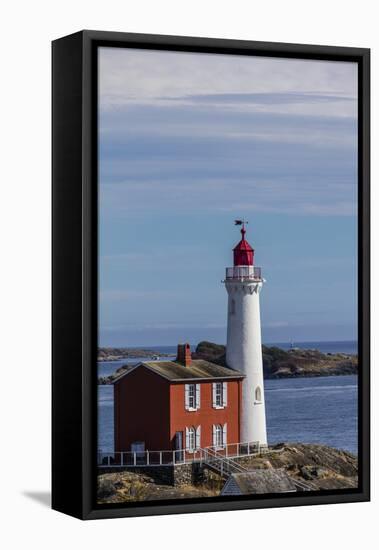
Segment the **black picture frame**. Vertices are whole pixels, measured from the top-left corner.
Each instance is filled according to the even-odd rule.
[[[81,519],[89,519],[290,506],[366,501],[370,498],[370,191],[370,50],[361,48],[275,43],[235,40],[137,34],[85,30],[52,42],[52,109],[53,251],[52,408],[52,508]],[[359,485],[358,489],[306,493],[300,494],[223,497],[101,506],[96,504],[95,493],[96,488],[97,374],[95,369],[97,348],[97,51],[98,46],[104,46],[247,55],[259,55],[292,58],[349,61],[358,62],[359,99],[358,104],[358,267],[358,338],[359,378],[358,402],[359,412]]]

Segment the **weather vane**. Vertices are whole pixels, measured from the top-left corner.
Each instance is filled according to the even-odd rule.
[[[246,220],[242,219],[236,219],[238,220],[233,220],[235,221],[235,225],[241,225],[245,226],[243,225],[250,223]]]

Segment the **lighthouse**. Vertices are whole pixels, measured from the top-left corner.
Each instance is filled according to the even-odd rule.
[[[254,251],[245,238],[246,230],[244,221],[236,219],[236,225],[242,225],[241,232],[242,238],[233,250],[234,266],[226,268],[226,277],[224,282],[228,295],[227,336],[226,361],[229,367],[240,371],[245,374],[242,391],[240,427],[240,442],[256,442],[263,446],[267,445],[262,353],[261,336],[260,305],[260,294],[264,281],[262,277],[261,268],[254,265]]]

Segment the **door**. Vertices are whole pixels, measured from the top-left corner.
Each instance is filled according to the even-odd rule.
[[[182,462],[184,458],[183,455],[183,433],[182,431],[178,431],[175,435],[175,462]]]

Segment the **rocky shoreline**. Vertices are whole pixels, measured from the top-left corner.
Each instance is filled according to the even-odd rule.
[[[355,489],[358,484],[358,461],[356,456],[349,452],[322,445],[291,443],[281,443],[271,447],[268,451],[261,454],[242,458],[243,466],[250,471],[263,470],[284,470],[292,481],[307,484],[311,491],[347,489]],[[198,483],[189,483],[178,486],[174,486],[155,481],[149,474],[142,471],[115,471],[104,473],[100,470],[98,476],[98,503],[114,503],[198,497],[219,496],[225,481],[215,474],[208,475]]]
[[[97,361],[100,362],[107,361],[107,362],[133,358],[145,358],[147,357],[151,359],[157,356],[162,357],[170,357],[171,355],[166,353],[162,353],[151,349],[137,348],[117,348],[99,347],[98,350],[98,354]]]
[[[296,348],[286,351],[276,347],[270,347],[263,345],[262,347],[264,379],[272,379],[298,377],[311,377],[345,375],[356,375],[358,372],[358,360],[357,355],[353,355],[342,353],[330,354],[332,353],[323,353],[315,349],[304,349]],[[204,359],[221,365],[226,366],[225,346],[205,341],[199,343],[195,351],[192,355],[194,359]]]
[[[347,375],[358,375],[358,360],[357,355],[341,353],[323,353],[315,349],[302,349],[296,348],[286,351],[276,347],[262,346],[264,379],[334,376]],[[109,361],[119,359],[167,357],[171,356],[168,354],[159,354],[153,350],[122,348],[99,348],[99,361]],[[225,346],[206,341],[202,341],[197,345],[196,349],[192,354],[193,359],[203,359],[226,367]],[[99,378],[98,384],[111,384],[118,375],[132,367],[129,365],[123,365],[115,371],[112,375]]]

